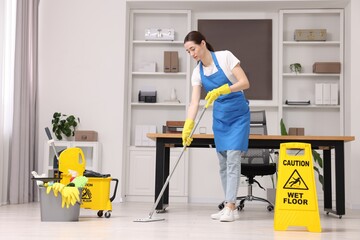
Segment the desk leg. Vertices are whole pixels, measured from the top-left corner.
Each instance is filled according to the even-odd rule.
[[[164,179],[163,184],[165,183],[166,179],[169,175],[170,167],[170,149],[169,147],[165,147],[164,162],[164,174],[165,178]],[[169,202],[169,191],[170,181],[163,195],[163,202],[166,206],[162,208],[165,210],[165,209]]]
[[[332,187],[331,164],[331,150],[324,150],[324,205],[325,211],[329,213],[329,212],[333,213],[337,215],[341,218],[342,215],[345,215],[345,193],[344,160],[344,143],[335,143],[335,194],[336,206],[334,211],[332,205]]]
[[[324,184],[323,188],[324,192],[324,205],[325,211],[333,210],[332,209],[332,179],[331,168],[332,170],[331,161],[331,150],[329,149],[325,149],[327,150],[323,150],[323,164]]]
[[[165,146],[163,139],[158,138],[156,144],[156,154],[155,185],[155,202],[159,195],[169,173],[169,148]],[[164,193],[157,206],[156,205],[156,210],[161,211],[165,209],[167,207],[163,205],[168,203],[168,186]]]
[[[336,187],[335,185],[336,191],[336,214],[340,216],[345,215],[345,181],[344,170],[345,172],[344,165],[344,144],[342,141],[341,143],[337,143],[335,147],[335,175]]]

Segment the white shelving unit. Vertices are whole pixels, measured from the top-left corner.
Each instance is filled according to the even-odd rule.
[[[99,142],[91,142],[69,141],[55,141],[54,143],[57,153],[65,149],[75,147],[81,148],[84,154],[85,159],[86,163],[86,170],[92,170],[97,172],[101,172],[100,147]],[[46,141],[44,145],[44,161],[43,172],[51,176],[53,171],[53,167],[55,154],[53,149],[51,145]]]
[[[162,127],[168,120],[184,121],[189,100],[190,78],[190,57],[183,48],[183,38],[191,29],[191,11],[185,10],[130,10],[129,18],[128,71],[128,94],[127,98],[128,113],[127,123],[128,129],[126,138],[128,143],[127,160],[127,179],[126,194],[127,200],[145,200],[153,201],[154,190],[155,158],[155,147],[139,147],[135,146],[135,129],[137,125],[149,125],[156,126],[157,132],[162,132]],[[182,198],[187,197],[187,158],[185,155],[184,164],[177,171],[180,173],[179,178],[175,178],[170,185],[170,196],[174,196]],[[175,41],[146,41],[144,35],[147,28],[173,28],[175,31]],[[167,73],[163,71],[164,67],[164,51],[177,51],[179,56],[179,72],[173,73]],[[152,103],[138,102],[138,92],[145,89],[153,89],[157,91],[157,103]],[[141,64],[149,62],[156,63],[156,72],[145,72],[139,71]],[[165,100],[170,99],[172,89],[175,89],[179,102],[169,102]]]
[[[279,18],[279,84],[280,88],[279,93],[279,115],[284,121],[287,127],[304,127],[306,135],[342,135],[344,132],[344,97],[343,91],[344,81],[343,66],[344,62],[344,21],[343,10],[339,9],[309,9],[307,10],[281,10]],[[315,105],[315,83],[336,83],[339,87],[339,105]],[[294,31],[297,29],[327,29],[327,41],[294,41]],[[317,74],[312,72],[312,66],[314,62],[340,62],[342,70],[340,74]],[[293,63],[300,63],[302,66],[302,72],[298,74],[291,73],[288,66]],[[286,105],[285,100],[300,101],[306,101],[310,100],[311,105]]]

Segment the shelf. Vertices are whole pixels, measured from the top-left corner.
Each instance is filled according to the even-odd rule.
[[[132,72],[133,75],[145,75],[162,76],[186,76],[186,72],[178,72],[174,73],[176,72],[171,73],[170,71],[170,73],[162,72]]]
[[[313,109],[317,108],[321,108],[326,109],[326,108],[331,109],[340,109],[340,106],[338,105],[289,105],[283,104],[283,107],[286,108],[313,108]]]
[[[340,74],[325,74],[309,73],[298,73],[300,74],[292,73],[283,73],[282,75],[285,77],[340,77]]]
[[[167,44],[182,45],[183,43],[183,41],[153,41],[139,40],[135,40],[134,39],[133,44],[152,44],[150,45],[155,44]]]
[[[271,107],[277,108],[278,106],[277,102],[272,101],[256,100],[249,100],[249,107],[259,108],[264,107],[264,108],[266,107],[273,108]]]
[[[155,147],[153,146],[140,146],[130,145],[129,148],[129,150],[136,151],[142,151],[155,150]]]
[[[340,41],[283,41],[283,45],[310,45],[312,46],[317,45],[340,45]]]
[[[169,102],[153,103],[145,103],[133,102],[132,101],[131,106],[144,106],[151,107],[155,106],[162,107],[162,106],[166,107],[170,106],[177,107],[184,107],[187,105],[183,103],[173,103]]]

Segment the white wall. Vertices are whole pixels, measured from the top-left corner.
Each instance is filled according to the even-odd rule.
[[[353,0],[348,6],[346,10],[348,14],[347,19],[350,19],[350,24],[346,25],[347,36],[346,43],[346,60],[348,64],[346,67],[346,79],[351,81],[346,82],[346,98],[347,104],[345,104],[346,116],[346,134],[353,135],[358,139],[360,136],[360,117],[359,110],[360,96],[359,92],[360,86],[360,72],[358,72],[360,60],[360,27],[359,29],[360,18],[359,14],[360,8],[360,1]],[[360,194],[358,190],[360,187],[360,176],[359,172],[360,166],[360,155],[359,140],[357,139],[349,145],[345,150],[346,154],[346,201],[348,207],[353,208],[360,209]]]
[[[99,140],[103,146],[103,172],[111,173],[113,177],[119,178],[124,183],[122,160],[124,147],[123,136],[123,123],[125,118],[124,103],[125,86],[126,36],[126,0],[64,0],[60,1],[40,1],[39,66],[39,154],[39,162],[43,161],[43,143],[46,139],[43,128],[50,125],[51,117],[54,111],[75,114],[81,118],[80,129],[88,129],[97,130],[99,134]],[[360,9],[358,1],[353,0],[347,8],[346,14],[351,13],[351,24],[348,28],[346,44],[351,43],[351,52],[347,46],[347,54],[345,60],[351,66],[346,66],[346,83],[347,97],[345,105],[349,106],[346,110],[346,122],[348,126],[345,134],[359,136],[359,122],[360,114],[357,114],[355,103],[359,103],[359,74],[355,69],[360,61],[359,46],[360,30],[356,29],[355,23],[359,22],[358,13]],[[215,189],[207,189],[214,185],[216,192],[221,191],[220,183],[217,171],[207,174],[203,178],[204,182],[192,183],[191,179],[203,171],[197,169],[216,169],[217,160],[215,156],[209,165],[202,160],[192,163],[189,169],[189,198],[196,201],[201,199],[201,194]],[[355,142],[348,145],[346,151],[347,188],[346,193],[347,206],[360,208],[360,193],[350,189],[359,189],[360,177],[357,171],[360,167],[360,151]],[[333,3],[345,1],[324,1],[302,1],[307,4],[324,4],[328,7],[338,7]],[[138,1],[127,1],[137,4],[139,8],[146,7],[156,7],[152,4],[144,5]],[[182,4],[177,5],[188,9],[192,6],[190,2]],[[193,5],[204,11],[204,3],[199,3]],[[194,156],[201,156],[201,150],[194,152]],[[175,1],[167,1],[170,6],[175,6]],[[166,3],[162,2],[159,6],[166,7]],[[301,5],[301,0],[293,4]],[[123,195],[123,187],[118,191]],[[355,49],[359,54],[353,54]],[[216,199],[215,195],[209,197]]]
[[[46,138],[44,127],[50,126],[52,115],[56,110],[68,114],[74,114],[81,118],[80,130],[97,130],[98,138],[102,145],[102,173],[109,173],[115,178],[122,179],[122,171],[124,100],[125,36],[125,18],[126,12],[125,1],[111,0],[62,0],[60,1],[40,1],[39,34],[39,138],[39,165],[42,166],[43,156],[43,148]],[[117,191],[122,192],[121,188]]]

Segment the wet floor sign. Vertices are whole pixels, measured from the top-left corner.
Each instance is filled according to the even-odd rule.
[[[314,174],[313,166],[311,145],[304,143],[284,143],[280,145],[280,154],[278,170],[278,178],[276,196],[276,200],[274,218],[274,230],[285,230],[290,226],[304,226],[311,232],[321,232],[320,218],[319,213]]]

